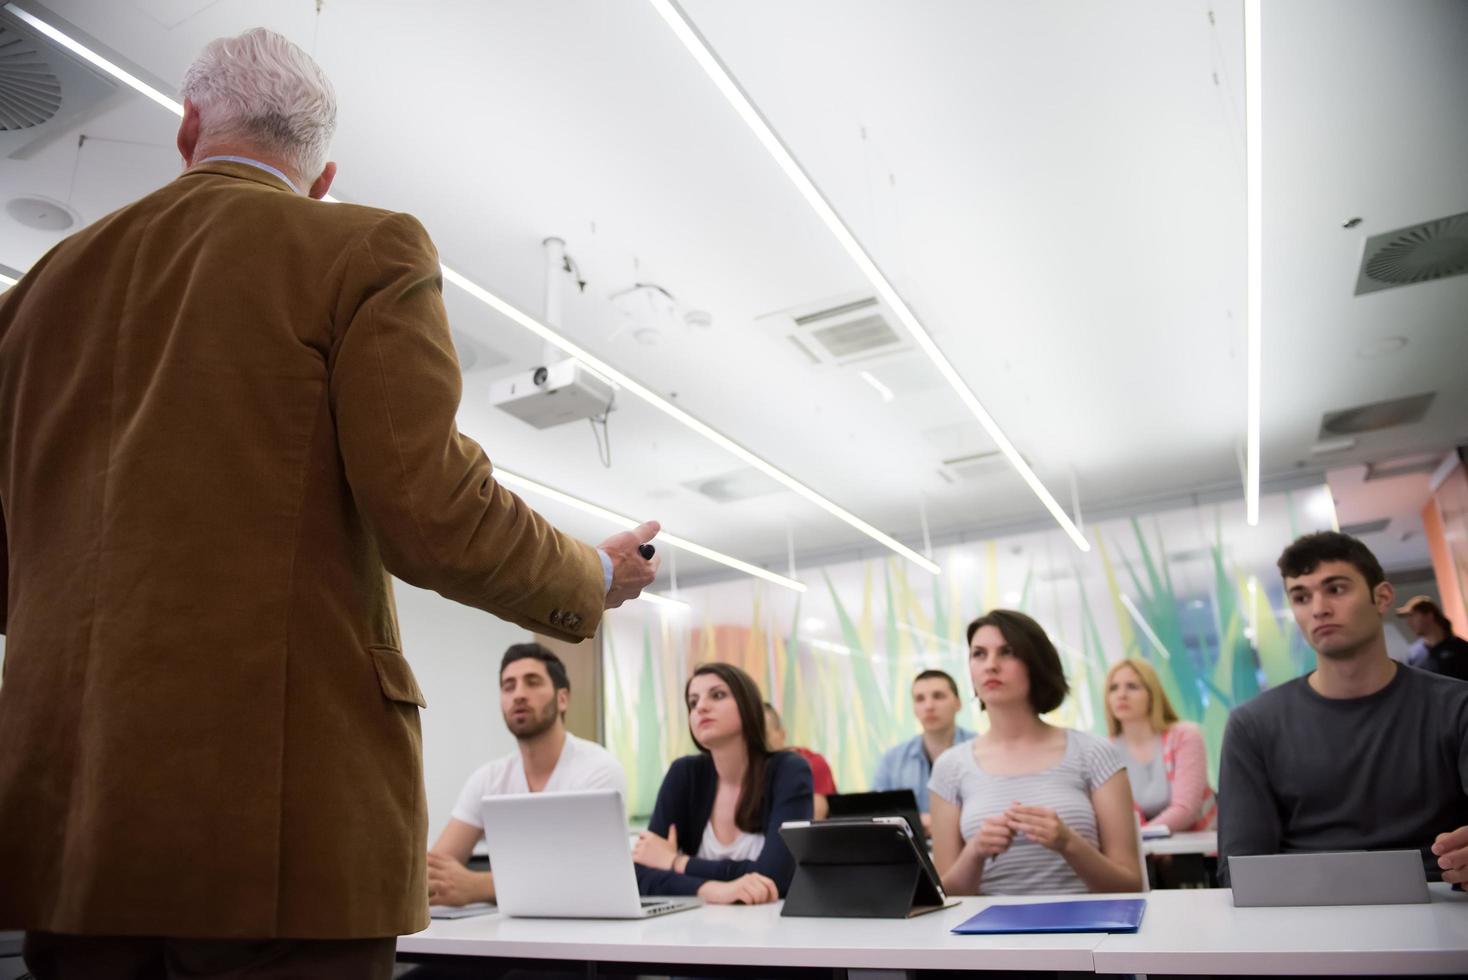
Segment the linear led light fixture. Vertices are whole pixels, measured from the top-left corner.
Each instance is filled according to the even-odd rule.
[[[0,288],[8,289],[10,287],[15,285],[18,280],[0,271]]]
[[[1044,506],[1081,551],[1090,551],[1088,540],[1030,468],[883,273],[803,169],[675,0],[648,0],[798,190],[938,370]]]
[[[643,591],[637,598],[648,602],[670,611],[686,611],[691,608],[690,604],[683,600],[647,591]]]
[[[514,473],[496,468],[494,474],[496,479],[503,484],[554,500],[625,529],[635,528],[641,522]],[[660,531],[656,541],[705,558],[797,592],[806,592],[807,586],[803,583],[671,534]]]
[[[893,401],[895,396],[892,390],[869,372],[864,370],[859,372],[859,376],[867,383],[878,392],[884,402],[889,403]]]
[[[540,322],[446,265],[441,265],[444,280],[457,286],[473,297],[579,361],[592,372],[618,387],[625,389],[838,519],[934,575],[941,574],[938,565],[814,490],[748,449],[688,413]],[[105,58],[12,3],[4,8],[49,37],[120,81],[177,115],[182,115],[182,105]],[[335,199],[328,195],[323,199],[334,203]]]
[[[1245,120],[1247,248],[1247,387],[1245,481],[1246,520],[1248,525],[1257,526],[1259,522],[1262,359],[1262,173],[1261,67],[1262,41],[1260,19],[1261,0],[1244,0]]]
[[[1170,660],[1170,654],[1152,627],[1145,619],[1127,594],[1121,593],[1120,600],[1132,618],[1143,633],[1149,640],[1164,660]]]

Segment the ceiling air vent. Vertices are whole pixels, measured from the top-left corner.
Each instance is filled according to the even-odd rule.
[[[0,23],[0,130],[9,131],[32,128],[51,120],[63,106],[61,84],[37,46],[5,24]]]
[[[985,479],[997,473],[1009,473],[1009,465],[999,450],[995,449],[982,452],[944,459],[939,471],[951,484],[961,480],[968,481]]]
[[[1403,398],[1373,403],[1327,413],[1323,416],[1319,438],[1359,434],[1418,422],[1424,417],[1435,395],[1430,392]]]
[[[781,312],[772,317],[790,341],[815,365],[848,365],[911,349],[911,344],[886,307],[876,299],[868,296],[819,303]]]
[[[1356,296],[1393,287],[1425,282],[1468,273],[1468,211],[1373,236],[1366,240],[1355,292]]]
[[[1442,462],[1442,453],[1432,453],[1381,462],[1367,462],[1363,482],[1368,482],[1393,479],[1399,477],[1420,474],[1432,474]]]
[[[1389,526],[1391,518],[1381,518],[1380,519],[1344,525],[1339,528],[1341,533],[1358,538],[1363,536],[1382,532]]]
[[[684,483],[685,487],[718,503],[731,503],[781,491],[783,487],[761,472],[748,468],[741,468],[726,473]]]
[[[20,156],[24,150],[65,129],[83,113],[96,107],[117,89],[118,85],[0,8],[0,156]]]

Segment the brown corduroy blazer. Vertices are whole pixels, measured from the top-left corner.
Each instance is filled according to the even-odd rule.
[[[419,721],[423,699],[400,645],[389,573],[542,633],[576,641],[595,632],[604,600],[602,567],[594,549],[560,534],[493,479],[490,460],[453,424],[462,384],[442,302],[437,255],[422,225],[405,214],[308,200],[248,164],[208,162],[60,243],[0,299],[0,627],[7,637],[0,697],[0,928],[171,937],[379,937],[426,926],[426,820]]]

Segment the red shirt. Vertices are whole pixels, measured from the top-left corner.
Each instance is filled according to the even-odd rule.
[[[811,767],[813,779],[813,792],[818,795],[829,796],[838,793],[831,768],[823,756],[809,749],[798,747],[792,747],[791,751],[795,752],[807,761]]]

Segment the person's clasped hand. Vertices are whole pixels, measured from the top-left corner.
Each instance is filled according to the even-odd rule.
[[[662,530],[658,521],[648,521],[631,530],[612,535],[598,547],[606,554],[612,564],[612,580],[603,605],[608,609],[617,608],[628,600],[637,598],[643,589],[653,583],[662,559],[657,554],[650,559],[643,558],[637,548],[648,543]]]
[[[1442,878],[1444,882],[1461,885],[1468,884],[1468,825],[1452,831],[1438,835],[1431,847],[1432,852],[1437,858],[1438,865],[1443,871]]]
[[[762,874],[751,872],[729,881],[709,881],[700,887],[697,894],[704,901],[709,904],[740,904],[755,905],[773,902],[779,899],[778,888],[772,879]]]
[[[1015,832],[1022,833],[1032,841],[1054,851],[1063,851],[1074,834],[1053,809],[1040,806],[1026,805],[1016,802],[1005,812],[1009,825]]]
[[[642,831],[633,846],[632,855],[634,863],[660,870],[673,870],[678,856],[676,825],[670,825],[667,839],[647,830]]]
[[[996,856],[1008,850],[1012,843],[1015,831],[1011,825],[1009,813],[993,815],[984,819],[977,834],[970,838],[967,846],[974,848],[979,855],[986,858]]]

